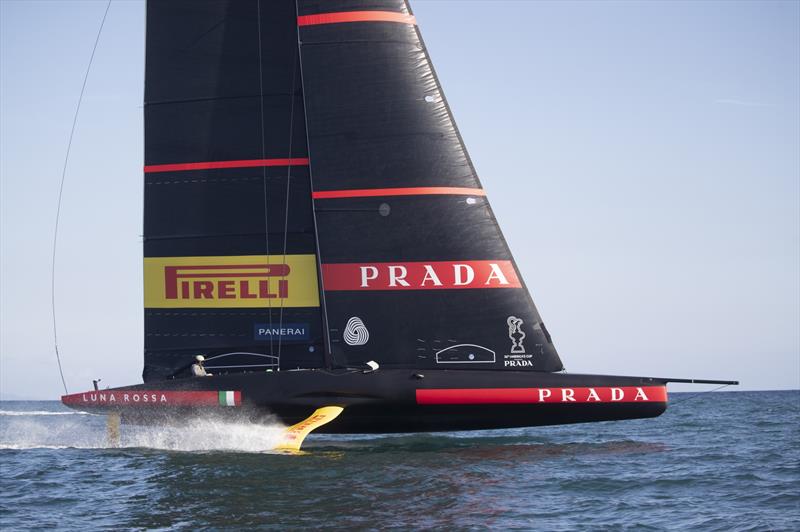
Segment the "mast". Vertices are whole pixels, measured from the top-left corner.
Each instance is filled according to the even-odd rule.
[[[330,333],[330,327],[328,321],[326,300],[325,299],[324,280],[322,272],[322,262],[319,254],[317,252],[317,271],[319,282],[319,287],[324,349],[324,360],[326,368],[331,369],[335,366],[331,344]],[[316,248],[319,249],[318,228],[316,205],[312,200],[312,211]],[[298,25],[297,27],[297,49],[301,83],[302,85],[302,70],[301,43]],[[309,166],[309,181],[313,191],[313,174]],[[295,15],[299,18],[299,7],[296,0],[295,1]],[[304,122],[306,134],[306,146],[308,146],[307,130],[307,122]],[[304,121],[306,120],[304,112]]]

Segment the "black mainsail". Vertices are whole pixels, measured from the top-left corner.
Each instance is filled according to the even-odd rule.
[[[514,427],[659,416],[667,407],[666,383],[680,379],[567,374],[502,235],[439,84],[413,15],[406,0],[148,0],[145,93],[145,162],[144,265],[145,347],[144,384],[63,396],[62,402],[77,409],[108,412],[133,422],[150,422],[155,415],[181,419],[192,412],[228,412],[227,407],[241,407],[255,419],[269,412],[286,422],[300,422],[286,433],[286,447],[297,448],[307,433],[323,423],[330,432],[402,432]],[[191,377],[190,365],[202,353],[214,375]],[[109,423],[110,434],[118,434],[117,423]],[[731,381],[679,381],[727,384]]]
[[[146,380],[181,375],[197,353],[225,360],[216,367],[246,370],[270,364],[282,368],[320,366],[327,351],[330,366],[358,365],[374,358],[387,367],[561,370],[561,363],[498,226],[460,136],[407,3],[395,0],[382,2],[306,1],[292,2],[152,2],[148,10],[147,63],[145,99],[145,252]],[[321,263],[323,292],[316,298],[315,262]],[[319,14],[321,6],[335,15]]]

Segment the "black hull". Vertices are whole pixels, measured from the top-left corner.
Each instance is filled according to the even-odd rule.
[[[274,416],[287,425],[302,421],[320,406],[341,406],[345,409],[341,416],[318,431],[328,433],[383,433],[448,431],[509,428],[655,417],[666,411],[666,380],[650,378],[530,372],[503,372],[500,379],[497,372],[432,370],[422,374],[409,370],[381,370],[375,372],[306,370],[241,374],[171,380],[65,396],[62,401],[71,408],[94,413],[119,412],[126,423],[178,423],[195,415],[243,418],[256,422]],[[214,395],[225,390],[233,390],[241,398],[237,408],[208,404],[176,403],[173,398]]]

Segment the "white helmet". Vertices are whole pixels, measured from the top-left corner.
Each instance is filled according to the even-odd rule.
[[[199,362],[201,362],[205,361],[205,357],[202,355],[198,355],[194,358]]]

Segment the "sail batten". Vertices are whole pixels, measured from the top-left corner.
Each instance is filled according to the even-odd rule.
[[[307,166],[309,162],[308,158],[273,158],[271,159],[259,159],[243,160],[221,161],[195,162],[148,165],[144,167],[144,173],[176,172],[181,171],[237,168],[269,167]]]
[[[335,24],[359,22],[387,22],[407,24],[416,24],[416,18],[412,15],[390,11],[369,10],[365,11],[352,11],[332,12],[309,15],[299,15],[297,21],[299,26],[311,26],[329,24]]]

